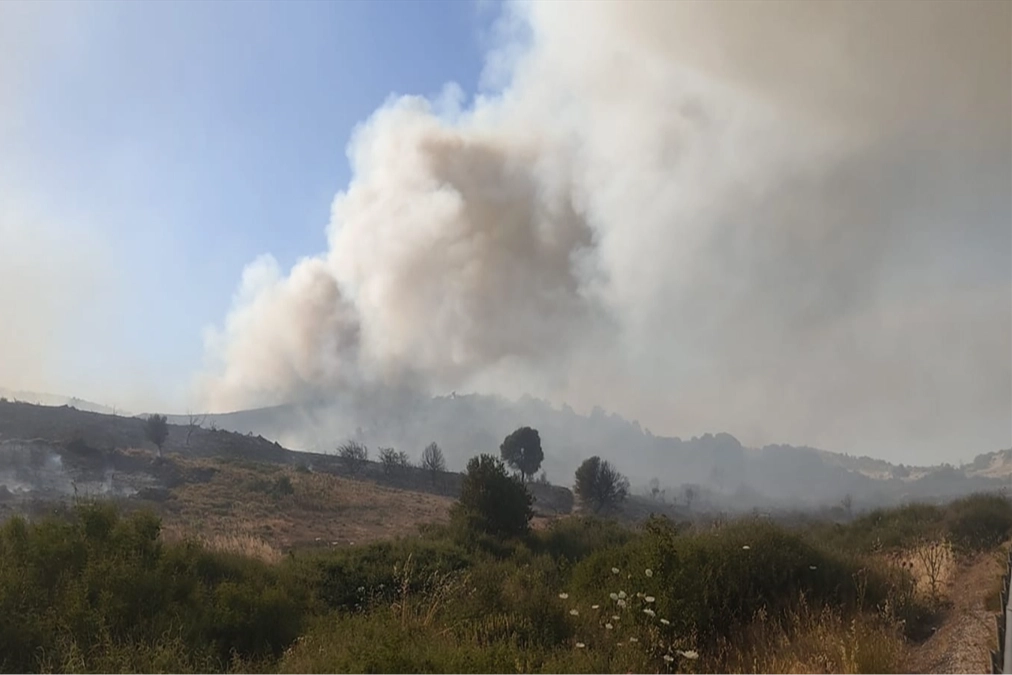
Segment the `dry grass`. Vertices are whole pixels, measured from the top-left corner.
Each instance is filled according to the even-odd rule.
[[[718,657],[720,669],[726,672],[789,673],[879,673],[902,672],[905,648],[902,636],[886,621],[863,615],[848,621],[832,610],[813,611],[802,603],[801,607],[790,615],[785,623],[777,623],[760,613],[742,637],[733,644],[725,644]]]
[[[954,551],[946,540],[923,542],[911,549],[904,551],[894,559],[894,563],[910,572],[915,582],[915,590],[925,598],[944,596],[945,592],[951,585],[958,571],[959,567]]]
[[[283,556],[281,552],[262,539],[246,534],[219,534],[200,539],[207,549],[235,554],[257,559],[270,564],[275,564],[281,561]]]
[[[207,482],[183,484],[171,490],[174,498],[162,505],[164,529],[168,537],[194,536],[208,542],[220,541],[221,546],[248,546],[257,551],[258,541],[276,551],[305,546],[337,546],[374,541],[415,533],[421,523],[446,522],[452,499],[430,494],[404,491],[326,474],[301,472],[290,468],[232,462],[225,460],[175,460],[182,469],[215,469],[214,475]],[[287,477],[293,489],[291,495],[271,489],[277,481]]]

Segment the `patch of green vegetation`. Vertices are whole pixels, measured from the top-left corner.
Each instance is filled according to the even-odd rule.
[[[484,500],[478,481],[464,517],[443,526],[428,526],[418,536],[364,546],[295,552],[276,563],[205,548],[193,541],[164,542],[157,517],[145,512],[123,515],[110,504],[86,503],[32,522],[15,517],[0,527],[0,670],[21,672],[162,671],[187,672],[731,672],[752,666],[799,673],[817,667],[839,672],[888,672],[900,667],[904,630],[911,636],[931,610],[916,597],[909,573],[863,552],[900,545],[940,526],[970,547],[990,546],[1003,530],[1005,507],[988,497],[964,499],[944,507],[913,507],[877,512],[840,528],[789,528],[752,518],[703,528],[653,518],[638,530],[595,518],[568,518],[540,530],[526,530],[526,502],[519,498],[504,515],[501,500]],[[474,467],[473,478],[485,476],[510,497],[514,481],[488,462]]]

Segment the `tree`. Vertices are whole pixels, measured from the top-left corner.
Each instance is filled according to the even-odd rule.
[[[439,446],[435,442],[431,443],[423,450],[420,464],[421,468],[429,473],[432,480],[434,483],[439,473],[446,471],[446,465],[443,453]]]
[[[349,441],[337,447],[337,454],[342,460],[348,472],[352,474],[356,474],[363,468],[368,458],[368,451],[366,446],[356,441]]]
[[[188,412],[187,430],[185,444],[189,448],[190,439],[193,432],[202,426],[206,419],[206,415],[196,415]]]
[[[157,446],[158,452],[158,457],[162,457],[162,447],[168,436],[169,432],[166,415],[151,414],[147,419],[144,426],[144,430],[146,438]]]
[[[508,473],[502,461],[491,455],[483,454],[469,460],[462,482],[459,501],[453,507],[452,516],[455,521],[463,523],[468,530],[503,537],[519,536],[528,533],[530,520],[533,516],[531,496],[522,482]]]
[[[396,473],[401,472],[409,466],[409,459],[406,453],[390,448],[383,448],[379,450],[379,458],[384,474],[389,475]]]
[[[592,508],[595,513],[616,508],[625,500],[628,494],[629,481],[608,462],[595,455],[584,461],[576,471],[574,491],[583,505]]]
[[[539,431],[530,427],[520,427],[506,437],[500,447],[501,457],[508,465],[520,472],[522,478],[525,482],[538,471],[544,458]]]

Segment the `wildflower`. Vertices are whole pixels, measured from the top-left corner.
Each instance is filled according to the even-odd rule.
[[[585,643],[581,642],[577,642],[575,646],[581,649],[586,647]]]
[[[652,596],[647,596],[646,595],[645,600],[647,603],[653,603],[655,602],[655,598]]]
[[[750,546],[748,545],[743,545],[742,548],[744,550],[750,550]]]
[[[364,587],[360,586],[359,588],[358,586],[357,592],[360,593],[364,592]]]
[[[614,593],[610,593],[609,597],[614,601],[614,600],[618,600],[619,598],[618,594],[613,592]]]
[[[559,593],[558,596],[560,599],[564,600],[568,599],[569,596],[568,593]]]
[[[661,617],[660,621],[664,626],[670,625],[670,621],[666,619],[662,618]]]
[[[814,565],[810,565],[809,568],[811,570],[816,570],[817,568],[818,567]]]
[[[618,615],[614,615],[611,617],[613,621],[618,621],[620,620],[620,616]]]
[[[607,630],[612,630],[614,627],[612,623],[607,623],[606,622],[605,627]]]
[[[647,577],[651,577],[653,576],[653,572],[651,568],[650,570],[649,568],[645,570],[645,574]]]
[[[644,609],[643,612],[644,613],[652,617],[656,616],[655,615],[655,611],[650,609]]]
[[[569,611],[570,615],[574,616],[578,616],[579,615],[579,611],[578,610],[574,608]]]
[[[596,610],[599,609],[599,605],[597,604],[591,605],[592,609]]]
[[[679,650],[678,653],[685,658],[690,660],[694,660],[698,659],[699,655],[697,651],[691,650],[683,651]]]
[[[630,637],[629,640],[629,642],[633,643],[637,643],[638,642],[638,638],[634,637]]]
[[[611,570],[613,574],[619,574],[619,569],[615,567],[614,566]]]
[[[643,596],[645,595],[641,592],[637,592],[636,595],[636,597],[641,598],[645,597]]]
[[[618,594],[618,598],[623,599],[625,599],[627,596],[625,592],[624,591],[620,591]]]
[[[626,601],[623,599],[619,599],[617,602],[618,606],[624,608],[626,605]]]
[[[674,659],[675,658],[670,655],[666,654],[663,656],[663,660],[667,663],[671,663]]]

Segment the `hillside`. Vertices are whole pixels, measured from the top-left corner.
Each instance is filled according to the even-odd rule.
[[[948,466],[908,467],[866,457],[853,457],[812,448],[781,445],[747,448],[729,433],[707,434],[689,439],[656,436],[636,423],[598,409],[583,417],[567,406],[558,408],[529,396],[513,403],[497,397],[474,395],[427,398],[401,392],[338,396],[330,400],[208,416],[207,423],[238,432],[260,434],[296,448],[327,452],[344,440],[352,437],[371,446],[392,446],[414,453],[432,439],[444,448],[451,467],[459,467],[477,451],[495,451],[503,437],[518,426],[529,425],[539,429],[546,452],[544,467],[552,482],[568,483],[577,465],[588,456],[599,455],[614,462],[632,481],[634,489],[644,493],[653,479],[671,495],[678,494],[684,485],[698,485],[726,508],[778,507],[836,505],[846,498],[868,504],[889,504],[911,499],[946,499],[978,490],[999,488],[1012,482],[1012,450],[982,455],[962,470]]]
[[[165,519],[168,534],[198,533],[207,537],[250,537],[281,549],[318,543],[342,545],[412,533],[420,524],[444,521],[450,505],[459,493],[461,474],[453,472],[428,473],[409,466],[387,475],[376,461],[352,470],[335,456],[295,452],[257,435],[171,424],[161,459],[144,437],[142,419],[80,411],[68,406],[50,407],[18,402],[0,402],[0,512],[30,511],[74,495],[110,497],[155,508]],[[568,489],[532,483],[535,513],[542,519],[571,511],[573,499]]]

